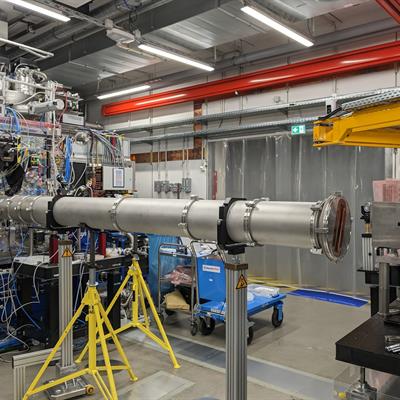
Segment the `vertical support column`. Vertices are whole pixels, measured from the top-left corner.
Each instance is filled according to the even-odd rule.
[[[379,313],[383,318],[387,318],[390,312],[389,308],[390,302],[390,265],[384,262],[380,262],[379,265]]]
[[[60,297],[59,292],[59,282],[50,282],[48,288],[49,304],[45,313],[45,318],[44,323],[46,327],[48,327],[49,332],[45,335],[46,339],[46,348],[50,348],[54,347],[57,342],[59,337],[62,333],[60,329],[59,321],[60,307],[53,307],[52,304],[59,304]]]
[[[77,230],[77,236],[78,240],[76,242],[76,246],[77,252],[81,252],[82,251],[81,244],[81,238],[82,230],[83,229],[79,228]]]
[[[107,236],[105,232],[100,232],[98,236],[98,240],[99,242],[98,246],[99,250],[99,254],[104,255],[102,256],[106,257],[107,243]]]
[[[246,279],[248,264],[240,263],[239,256],[234,256],[231,263],[225,263],[226,277],[226,400],[247,400],[247,335],[248,331],[247,312],[247,277]]]
[[[33,228],[29,228],[29,256],[33,256],[34,254],[34,240],[35,230]]]
[[[57,265],[59,261],[59,255],[58,250],[59,252],[58,245],[58,234],[53,232],[50,236],[49,243],[49,263],[52,265]]]
[[[94,230],[90,230],[90,251],[89,272],[89,281],[88,285],[94,287],[96,286],[96,233]]]
[[[114,270],[107,273],[107,305],[109,305],[113,300],[121,284],[121,274],[118,270]],[[115,330],[121,327],[121,296],[119,296],[114,305],[110,311],[108,315],[112,326]]]
[[[14,368],[13,374],[14,386],[14,395],[13,399],[18,400],[22,399],[27,387],[26,386],[26,381],[25,377],[26,367],[22,366],[19,366]]]
[[[73,316],[73,293],[72,254],[72,242],[69,240],[64,240],[59,242],[59,249],[58,247],[59,255],[59,324],[60,334],[66,329],[69,322]],[[74,365],[73,358],[73,328],[71,330],[62,344],[61,349],[60,374],[61,373],[66,370],[70,370]]]

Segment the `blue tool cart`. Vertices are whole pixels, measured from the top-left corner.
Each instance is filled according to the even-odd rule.
[[[225,265],[222,257],[214,243],[192,241],[186,244],[162,243],[159,248],[158,298],[158,310],[163,316],[172,314],[173,310],[166,309],[162,304],[165,293],[178,289],[181,290],[186,289],[189,294],[187,302],[191,307],[185,312],[190,315],[191,333],[194,337],[199,331],[203,335],[209,335],[213,332],[217,322],[225,323],[226,292]],[[247,308],[248,318],[267,309],[273,308],[272,323],[274,327],[279,327],[283,320],[283,301],[287,295],[280,294],[278,289],[259,285],[252,284],[248,285]],[[168,258],[173,257],[176,261],[175,265],[179,262],[191,268],[191,274],[192,280],[188,283],[177,283],[171,286],[170,279],[165,278],[166,274],[171,272],[174,267],[165,265],[164,257]],[[251,343],[253,336],[253,323],[249,321],[248,343]],[[169,285],[165,288],[165,282]]]
[[[196,260],[197,292],[197,301],[195,307],[196,324],[192,329],[192,335],[196,334],[198,329],[204,335],[208,335],[212,333],[215,327],[216,322],[225,322],[226,290],[224,261],[217,251],[211,254],[205,255],[197,255]],[[272,323],[274,327],[278,327],[282,324],[283,318],[283,301],[287,295],[280,294],[278,289],[264,286],[252,284],[248,286],[248,301],[247,306],[248,318],[269,308],[273,308],[272,319]],[[250,344],[253,338],[253,324],[249,322],[248,344]]]

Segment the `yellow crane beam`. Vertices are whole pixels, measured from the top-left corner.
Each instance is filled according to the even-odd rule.
[[[323,118],[314,123],[313,136],[313,142],[315,147],[321,147],[333,145],[379,147],[395,148],[400,147],[400,102],[397,101],[392,103],[379,105],[348,112],[343,115]]]

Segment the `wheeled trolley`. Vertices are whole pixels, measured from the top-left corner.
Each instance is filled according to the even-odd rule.
[[[197,285],[197,303],[195,306],[196,325],[192,331],[193,336],[199,330],[201,334],[208,335],[212,333],[217,322],[225,322],[226,296],[226,283],[224,262],[220,256],[216,254],[212,255],[197,257],[196,267]],[[279,293],[279,289],[258,285],[252,284],[248,286],[247,307],[247,312],[248,318],[269,308],[273,308],[272,319],[272,323],[274,327],[279,327],[283,321],[283,306],[286,295]],[[252,341],[254,333],[253,328],[253,323],[249,321],[248,326],[248,345]]]

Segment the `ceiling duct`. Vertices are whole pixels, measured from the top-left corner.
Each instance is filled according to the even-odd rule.
[[[1,9],[0,12],[0,38],[6,39],[7,41],[8,37],[8,26],[7,17],[3,11]],[[0,42],[0,47],[5,45],[5,43],[4,42]]]
[[[57,0],[57,2],[62,4],[76,9],[81,7],[91,2],[93,0]]]
[[[280,17],[284,21],[288,23],[295,23],[301,20],[303,20],[307,18],[298,11],[283,2],[278,0],[279,1],[271,2],[272,1],[256,2],[261,6],[272,13]]]
[[[127,0],[115,0],[115,3],[117,8],[122,10],[133,11],[139,6],[143,3],[143,1],[137,0],[125,1]]]
[[[7,39],[8,39],[8,23],[6,19],[3,19],[3,16],[1,12],[0,13],[0,38]],[[3,46],[4,46],[4,42],[0,42],[0,47]]]
[[[52,35],[47,32],[25,43],[30,46],[49,49],[48,48],[54,49],[69,42],[74,36],[79,34],[83,36],[85,31],[86,35],[95,33],[101,30],[103,28],[97,27],[93,28],[93,25],[88,25],[86,21],[80,21],[60,26],[52,30]],[[127,18],[126,10],[117,9],[114,0],[95,10],[91,16],[97,19],[112,19],[123,16]],[[151,1],[143,1],[141,6],[136,10],[136,14],[139,15],[159,5],[161,5],[170,0],[153,0]],[[6,55],[11,59],[17,58],[25,54],[20,51],[13,51]],[[125,0],[126,4],[131,5],[136,4],[137,0]]]

